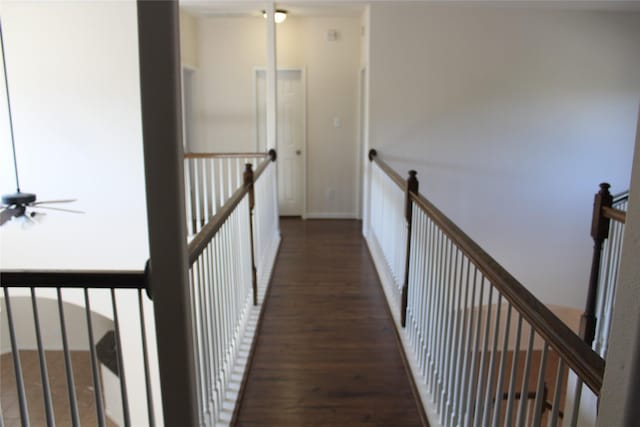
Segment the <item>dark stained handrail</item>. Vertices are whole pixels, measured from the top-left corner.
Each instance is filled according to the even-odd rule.
[[[372,148],[369,152],[369,160],[377,164],[386,174],[402,191],[406,191],[407,183],[405,179],[403,178],[385,162],[379,158],[377,151]]]
[[[594,393],[598,394],[602,386],[605,362],[602,358],[516,279],[453,222],[420,193],[409,192],[411,199],[416,206],[424,211],[431,219],[457,246],[477,267],[485,276],[505,297],[532,326],[539,335],[546,340],[549,344]],[[377,164],[401,189],[405,190],[406,184],[392,168],[378,157],[375,150],[370,150],[369,159]]]
[[[192,152],[188,153],[184,153],[184,159],[201,158],[260,158],[269,157],[269,153],[259,152],[252,152],[242,153],[238,152],[220,153],[196,152]]]
[[[619,222],[625,224],[626,222],[626,212],[621,210],[610,207],[603,207],[602,209],[602,213],[605,217]]]
[[[210,242],[245,196],[249,191],[248,186],[244,185],[238,188],[222,207],[197,234],[194,238],[188,245],[188,253],[189,265],[193,265]]]
[[[144,270],[136,271],[100,270],[0,270],[0,282],[2,287],[13,287],[20,288],[43,287],[86,288],[107,288],[130,289],[145,289],[147,282]]]
[[[259,164],[254,172],[253,181],[254,182],[256,182],[270,163],[269,161],[264,161]],[[277,157],[276,151],[272,148],[267,154],[269,158],[272,162],[276,161]]]

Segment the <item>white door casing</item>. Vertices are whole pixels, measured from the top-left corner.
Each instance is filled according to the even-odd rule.
[[[280,214],[284,216],[305,216],[306,168],[305,95],[305,86],[304,71],[300,69],[279,69],[277,81],[277,143],[276,148],[278,155],[277,165],[278,175],[278,193]],[[255,79],[256,95],[256,144],[258,151],[266,151],[266,75],[264,69],[256,69]]]

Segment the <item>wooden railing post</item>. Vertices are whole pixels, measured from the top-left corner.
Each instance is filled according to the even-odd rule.
[[[594,340],[597,320],[595,315],[597,299],[602,247],[604,240],[609,236],[610,219],[603,215],[603,209],[612,206],[613,198],[609,191],[610,185],[607,183],[601,183],[599,192],[595,194],[591,231],[591,235],[594,241],[594,245],[592,262],[590,274],[589,285],[585,310],[581,318],[580,327],[580,336],[587,344],[591,346]]]
[[[250,244],[251,255],[252,277],[253,301],[254,306],[258,304],[257,275],[257,271],[255,261],[255,254],[253,230],[253,213],[255,205],[254,178],[254,174],[251,163],[247,163],[243,175],[243,181],[245,186],[248,186],[249,190],[248,197],[249,195],[249,222]]]
[[[412,211],[413,203],[411,197],[412,192],[417,195],[419,190],[419,183],[416,176],[417,172],[414,170],[410,170],[405,193],[405,216],[407,223],[407,236],[406,257],[404,281],[402,291],[401,323],[402,327],[406,327],[406,314],[408,303],[408,294],[409,272],[411,249],[412,219]]]

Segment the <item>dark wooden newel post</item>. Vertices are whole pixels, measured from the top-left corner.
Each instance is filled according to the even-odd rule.
[[[412,207],[413,203],[411,198],[411,194],[418,194],[419,184],[416,176],[417,172],[414,170],[410,170],[405,194],[405,216],[407,223],[407,236],[406,257],[404,281],[402,291],[401,323],[402,327],[406,327],[406,314],[408,302],[409,264],[410,266],[412,223]]]
[[[254,175],[251,163],[247,163],[243,175],[243,181],[245,186],[248,186],[249,190],[249,222],[250,244],[251,255],[252,277],[253,301],[254,306],[258,304],[257,274],[257,271],[255,261],[255,255],[253,231],[253,212],[255,205],[254,180]]]
[[[607,183],[601,183],[599,192],[595,195],[592,222],[591,231],[591,235],[594,241],[594,245],[588,292],[585,310],[581,318],[580,327],[580,336],[588,345],[592,345],[595,336],[596,322],[596,308],[599,276],[600,272],[601,255],[603,242],[609,236],[610,220],[603,213],[604,207],[611,207],[613,202],[613,198],[609,191],[610,185]]]

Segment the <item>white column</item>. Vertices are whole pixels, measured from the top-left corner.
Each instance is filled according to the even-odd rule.
[[[267,59],[266,80],[266,120],[267,150],[274,148],[277,149],[277,76],[276,51],[276,33],[274,17],[275,9],[273,1],[265,4],[265,10],[267,15],[265,24],[266,28]]]
[[[362,21],[362,27],[365,31],[361,46],[362,52],[361,66],[364,70],[364,76],[365,80],[364,85],[361,86],[364,91],[363,97],[364,103],[361,113],[363,116],[362,142],[363,146],[362,153],[365,157],[360,160],[364,163],[360,173],[364,173],[363,180],[363,184],[361,190],[363,192],[361,197],[362,205],[363,235],[367,237],[371,223],[370,211],[371,207],[371,182],[371,163],[368,158],[368,153],[371,148],[369,138],[369,95],[370,69],[369,65],[370,47],[370,10],[371,6],[367,4]]]
[[[138,0],[138,29],[140,62],[141,102],[149,241],[151,265],[151,285],[153,295],[164,419],[164,425],[192,427],[198,425],[197,404],[190,300],[187,275],[188,265],[186,238],[180,80],[179,13],[177,1],[160,1]]]
[[[637,259],[640,252],[640,113],[638,125],[628,207],[618,283],[615,300],[615,305],[603,386],[601,394],[597,426],[627,426],[636,425],[640,416],[640,406],[637,401],[640,394],[640,309],[640,264]]]

